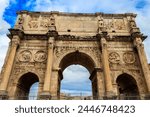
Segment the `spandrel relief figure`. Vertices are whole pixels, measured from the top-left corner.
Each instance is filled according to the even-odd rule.
[[[35,58],[34,56],[35,61],[40,62],[42,62],[46,60],[47,58],[46,53],[42,51],[38,51],[35,55]]]
[[[113,52],[109,54],[109,61],[113,63],[119,63],[120,61],[120,57],[118,53],[114,52]]]
[[[32,16],[31,17],[28,24],[29,28],[38,28],[38,17],[36,16],[37,17]]]
[[[22,51],[19,55],[18,57],[19,61],[24,62],[29,62],[31,59],[32,55],[30,51]]]

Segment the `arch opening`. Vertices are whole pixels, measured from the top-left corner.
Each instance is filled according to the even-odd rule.
[[[63,72],[64,70],[64,69],[73,64],[75,64],[76,66],[76,64],[84,66],[90,73],[92,73],[94,69],[95,65],[95,64],[91,57],[88,55],[84,53],[77,51],[75,52],[67,54],[65,57],[64,56],[60,63],[59,67],[60,67]]]
[[[21,76],[17,84],[16,97],[16,98],[21,100],[36,99],[38,98],[36,97],[38,92],[37,89],[38,91],[38,85],[39,79],[37,75],[33,73],[29,72]],[[33,94],[35,97],[33,98]],[[33,93],[34,91],[34,94]]]
[[[77,99],[78,98],[84,99],[85,98],[91,98],[92,94],[92,88],[90,78],[89,80],[90,75],[89,71],[83,66],[79,65],[71,65],[69,66],[64,70],[63,75],[64,78],[63,79],[61,82],[61,95],[63,96],[67,95],[69,99],[69,96],[73,98],[73,97]]]
[[[138,87],[136,81],[132,76],[125,73],[120,75],[119,75],[116,81],[118,88],[119,99],[121,99],[134,100],[139,99],[139,92]]]
[[[38,98],[38,88],[39,82],[35,82],[35,84],[34,82],[30,88],[29,94],[28,98],[29,96],[29,100],[37,100]]]
[[[70,79],[71,80],[78,80],[79,77],[80,78],[79,81],[74,81],[76,82],[75,84],[71,84],[71,81],[68,87],[68,89],[71,89],[72,85],[76,85],[77,86],[76,88],[78,89],[75,89],[77,94],[73,94],[71,95],[78,96],[83,99],[96,99],[97,97],[97,91],[98,89],[97,82],[93,82],[92,79],[92,78],[96,79],[96,76],[92,74],[94,72],[95,68],[95,64],[91,57],[88,55],[84,53],[77,51],[76,52],[70,53],[65,56],[61,61],[59,66],[61,70],[61,75],[59,75],[59,80],[60,78],[58,85],[59,83],[58,93],[58,97],[60,97],[60,90],[66,87],[66,86],[63,85],[64,82],[68,82],[66,80]],[[82,86],[90,93],[85,94],[85,95],[87,95],[89,94],[89,96],[84,96],[83,97],[84,93],[82,93],[82,92],[81,88],[79,91],[79,88],[82,84],[83,82],[85,85],[86,86]],[[69,72],[70,69],[70,72],[74,72],[74,75],[75,77],[69,76],[72,74],[68,74],[67,78],[68,77],[69,77],[68,79],[66,78],[65,77],[67,71]],[[82,79],[81,73],[82,71],[77,71],[80,70],[82,70],[87,73],[84,75],[87,77],[83,78]],[[74,66],[74,68],[72,69],[69,68],[72,67]],[[81,74],[78,74],[78,72],[80,72]],[[78,76],[78,79],[77,77],[75,76]],[[64,79],[64,80],[61,79],[65,78]],[[88,85],[85,84],[87,83]],[[61,86],[62,84],[62,88]]]

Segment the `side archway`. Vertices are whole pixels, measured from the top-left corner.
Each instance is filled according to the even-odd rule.
[[[118,93],[119,99],[130,99],[132,100],[139,99],[140,95],[139,97],[139,92],[136,80],[130,75],[125,73],[120,75],[119,75],[116,80],[117,85],[118,89]]]
[[[26,73],[19,78],[17,85],[16,92],[16,97],[15,95],[16,99],[21,100],[28,100],[29,98],[29,92],[31,87],[34,83],[39,82],[39,80],[38,76],[34,73],[29,72],[27,73]]]

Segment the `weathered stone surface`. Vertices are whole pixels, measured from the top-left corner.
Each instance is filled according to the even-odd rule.
[[[135,21],[136,14],[111,14],[97,13],[93,14],[75,13],[47,12],[36,12],[22,11],[18,12],[18,16],[15,27],[10,30],[10,34],[8,35],[11,41],[2,71],[0,75],[0,91],[6,93],[0,95],[12,99],[27,99],[30,87],[34,82],[39,82],[38,95],[38,99],[62,99],[60,89],[61,81],[63,78],[63,70],[70,65],[75,64],[80,64],[87,68],[91,74],[90,78],[92,85],[93,96],[89,99],[144,99],[144,95],[149,95],[150,89],[150,82],[149,78],[150,74],[150,63],[148,66],[142,42],[145,38],[140,32]],[[72,97],[70,99],[78,99]]]

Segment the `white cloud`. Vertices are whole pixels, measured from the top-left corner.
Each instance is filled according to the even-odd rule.
[[[0,35],[0,71],[2,66],[3,65],[6,54],[8,47],[9,41],[8,37],[4,34],[2,35]]]
[[[74,82],[79,82],[86,81],[89,77],[90,75],[86,68],[83,67],[79,65],[72,65],[68,67],[64,70],[63,74],[64,78],[64,83],[65,81]]]
[[[61,82],[61,89],[62,91],[66,90],[70,90],[71,92],[75,92],[73,91],[78,92],[76,91],[80,92],[91,91],[91,82],[89,78],[90,74],[85,67],[78,65],[72,65],[68,67],[64,70],[63,74],[64,78]]]
[[[9,39],[8,38],[6,35],[7,31],[8,33],[8,28],[10,28],[10,25],[3,19],[3,15],[5,11],[5,7],[6,9],[9,5],[9,0],[1,0],[0,9],[0,71],[4,61],[4,59],[6,55],[6,53],[8,46]]]

